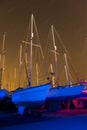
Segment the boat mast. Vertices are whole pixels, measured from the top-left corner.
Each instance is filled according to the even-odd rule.
[[[51,73],[52,77],[52,87],[55,87],[55,83],[54,79],[55,79],[54,75],[53,68],[52,64],[50,64]]]
[[[20,46],[20,52],[19,65],[19,82],[18,85],[19,83],[18,87],[20,88],[20,80],[21,72],[22,60],[22,43]]]
[[[57,61],[57,54],[56,50],[57,52],[57,47],[55,43],[54,30],[54,28],[52,24],[51,28],[53,40],[53,45],[54,49],[55,59],[56,71],[56,78],[57,86],[61,85],[60,84],[59,79],[59,74]]]
[[[33,35],[34,37],[33,32],[33,20],[34,18],[32,13],[31,18],[31,33],[30,46],[30,79],[29,84],[31,88],[32,85],[32,47]]]
[[[0,88],[1,90],[1,85],[2,73],[1,61],[1,53],[0,56]]]
[[[22,43],[24,43],[30,45],[30,72],[29,77],[27,73],[27,68],[25,67],[28,80],[29,79],[28,83],[29,81],[29,85],[31,88],[32,84],[32,47],[34,46],[40,48],[42,57],[44,61],[44,58],[43,51],[41,45],[37,44],[34,44],[33,41],[34,34],[33,30],[34,26],[33,28],[34,25],[37,33],[37,31],[35,21],[33,14],[31,16],[31,27],[30,34],[31,32],[30,42],[26,41],[22,41]],[[38,36],[38,35],[37,34],[37,36]],[[25,63],[25,65],[26,65],[26,64]]]
[[[24,59],[24,63],[25,71],[27,79],[28,85],[29,87],[29,81],[28,70],[27,66],[28,62],[27,57],[27,53],[25,51],[25,53],[24,57],[25,55]]]
[[[3,82],[4,69],[5,57],[5,52],[4,48],[5,44],[5,40],[6,34],[5,36],[6,33],[4,31],[3,38],[3,43],[2,48],[2,52],[0,56],[1,64],[1,70],[0,68],[1,73],[0,71],[1,74],[0,77],[1,75],[0,79],[1,77],[0,82],[0,89],[1,89]]]
[[[63,48],[68,57],[69,60],[73,71],[75,75],[78,82],[80,83],[81,79],[81,78],[75,66],[72,62],[71,58],[68,52],[68,51],[63,43],[63,42],[58,32],[55,30],[56,33],[61,45]]]
[[[39,82],[38,78],[39,76],[38,75],[39,73],[38,68],[38,64],[36,64],[36,74],[37,84],[38,86]]]
[[[66,63],[65,67],[66,77],[69,85],[73,84],[71,82],[70,75],[68,67],[67,57],[66,53],[64,53],[65,65]]]
[[[8,91],[11,91],[10,80],[10,75],[8,70],[7,75],[7,85]]]
[[[14,84],[14,88],[13,88],[15,91],[16,83],[17,78],[15,77],[17,77],[16,66],[14,69],[14,82],[15,80]]]

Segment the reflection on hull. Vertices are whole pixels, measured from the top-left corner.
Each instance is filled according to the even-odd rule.
[[[13,93],[12,96],[12,102],[17,105],[20,106],[36,107],[38,107],[42,105],[46,98],[49,90],[50,88],[50,84],[46,84],[42,85],[34,87],[26,88]]]
[[[73,85],[72,87],[68,86],[62,86],[54,88],[51,88],[47,96],[47,100],[65,100],[69,98],[75,98],[80,95],[85,86],[86,85]]]

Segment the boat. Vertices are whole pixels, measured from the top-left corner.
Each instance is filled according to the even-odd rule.
[[[8,99],[8,91],[5,89],[1,89],[0,92],[0,101],[2,101],[6,99],[7,97]]]
[[[57,48],[55,42],[54,32],[54,28],[52,24],[51,28],[53,40],[53,44],[54,50],[53,50],[55,55],[55,59],[56,71],[57,72],[56,76],[57,86],[56,86],[52,88],[50,88],[50,89],[47,96],[46,100],[48,101],[57,100],[65,100],[75,98],[79,96],[82,92],[84,90],[85,86],[84,84],[72,84],[70,78],[70,74],[69,73],[67,59],[66,54],[64,54],[65,59],[66,69],[67,77],[68,85],[60,86],[60,84],[58,75],[59,71],[58,73],[57,57]]]
[[[85,89],[81,92],[79,96],[78,96],[74,99],[72,101],[74,104],[76,109],[83,109],[87,108],[87,89],[86,85],[87,87],[87,82],[84,81],[84,82],[81,81],[80,83],[83,85],[85,85]]]
[[[36,108],[41,106],[44,102],[47,96],[48,92],[50,88],[50,83],[48,83],[36,86],[32,86],[32,54],[33,38],[34,36],[33,31],[34,17],[32,13],[31,18],[31,37],[29,45],[30,43],[30,70],[29,85],[27,87],[20,90],[18,90],[12,93],[12,102],[18,106],[18,112],[19,114],[23,114],[25,108],[27,107],[32,108]]]
[[[87,100],[87,82],[85,81],[84,81],[80,83],[86,86],[85,88],[81,93],[76,99],[79,100]]]
[[[85,86],[83,85],[72,85],[72,87],[68,85],[64,86],[60,86],[56,87],[50,89],[47,96],[47,101],[52,100],[64,100],[77,98],[82,92]]]
[[[27,106],[31,108],[35,108],[41,106],[44,102],[45,100],[50,87],[50,83],[46,84],[40,85],[39,86],[35,86],[27,88],[24,88],[13,93],[12,96],[12,102],[17,105],[20,106]]]
[[[8,98],[8,91],[6,89],[2,88],[2,86],[3,82],[2,84],[3,77],[4,67],[5,53],[4,47],[5,39],[5,32],[3,35],[3,42],[2,51],[0,55],[0,101],[2,101],[7,98]]]

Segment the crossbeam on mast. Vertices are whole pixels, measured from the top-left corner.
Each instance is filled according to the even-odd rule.
[[[44,58],[43,52],[41,46],[42,45],[36,44],[34,44],[32,43],[33,46],[38,47],[41,49],[41,53],[44,60]],[[26,41],[22,41],[22,43],[24,43],[30,45],[31,43]]]

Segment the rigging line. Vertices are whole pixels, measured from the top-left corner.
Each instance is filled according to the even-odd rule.
[[[26,36],[26,40],[24,41],[28,42],[29,38],[30,26],[30,17],[29,19],[28,28]],[[25,50],[23,51],[27,52],[27,43],[25,46]]]
[[[48,74],[47,73],[45,60],[44,57],[43,51],[41,45],[33,44],[32,43],[33,46],[41,48],[40,49],[43,61],[43,64],[45,65],[43,65],[46,71],[47,76]],[[25,43],[29,45],[31,43],[24,41],[21,42]]]
[[[35,46],[41,47],[40,48],[41,53],[43,60],[44,58],[43,53],[40,41],[39,35],[36,24],[35,19],[34,20],[34,25],[36,33],[37,39],[37,43],[38,43],[40,44]],[[38,61],[40,58],[40,56],[37,52],[37,54],[39,58]],[[35,60],[36,60],[36,59],[35,58]]]
[[[49,56],[50,56],[50,54],[48,50],[47,49],[49,45],[50,41],[51,43],[53,39],[52,30],[50,30],[48,36],[46,49],[46,52],[48,52]],[[50,50],[52,52],[56,52],[52,50],[52,46]],[[57,51],[56,54],[58,54]],[[50,44],[50,46],[51,46],[51,45]],[[47,56],[46,55],[46,57],[47,57]],[[47,53],[46,53],[46,54],[47,54]]]
[[[57,58],[57,54],[56,53],[57,49],[55,41],[54,31],[54,27],[55,26],[51,25],[52,37],[53,47],[55,59],[55,63],[56,71],[56,80],[58,84],[59,87],[60,83],[59,78],[59,72],[58,65],[57,61],[58,62]]]
[[[2,61],[1,53],[0,55],[0,69],[1,67],[1,59]]]
[[[50,53],[49,52],[49,42],[50,44],[49,40],[51,35],[51,29],[48,34],[46,45],[45,49],[44,50],[44,55],[45,59],[44,57],[44,62],[46,70],[47,75],[49,78],[48,74],[49,76],[48,71],[48,70],[46,66],[48,65],[48,61],[47,63]]]
[[[2,57],[1,62],[2,73],[1,77],[2,76],[1,80],[2,79],[1,83],[2,81],[1,85],[4,83],[4,78],[3,80],[4,76],[3,77],[4,73],[4,69],[5,70],[4,66],[5,62],[5,42],[6,36],[6,32],[4,32],[3,37],[3,41],[2,50],[1,59]],[[0,86],[0,87],[1,87],[2,86]]]
[[[48,54],[49,54],[48,50],[47,50],[49,45],[49,41],[51,33],[51,31],[49,31],[47,39],[46,45],[44,53],[45,53],[45,58],[47,55]],[[48,53],[47,54],[47,52],[48,52]]]
[[[56,30],[54,27],[54,29],[59,39],[60,43],[67,55],[71,64],[72,68],[74,72],[78,82],[80,82],[80,78],[78,72],[77,72],[75,67],[74,64],[72,64],[71,58],[64,44],[63,43],[63,42],[59,34]]]
[[[82,54],[84,56],[86,52],[87,46],[87,37],[86,35],[85,42],[85,43],[83,47]]]
[[[20,83],[21,73],[22,67],[21,69],[22,65],[22,43],[20,46],[19,59],[19,77],[18,86],[20,89]]]
[[[39,35],[36,24],[35,19],[34,17],[34,25],[36,33],[36,35],[38,39],[37,40],[39,41],[37,41],[40,45],[40,40]]]
[[[46,63],[45,62],[44,55],[41,45],[39,36],[36,24],[35,20],[34,18],[34,23],[35,29],[38,39],[37,38],[38,42],[37,40],[38,43],[39,41],[41,53],[43,60],[44,67],[46,71],[46,75],[47,75],[46,64],[45,66]]]
[[[28,28],[26,37],[26,41],[28,41],[30,28],[30,20],[29,18]]]
[[[33,23],[35,28],[36,34],[36,35],[38,38],[39,43],[40,45],[40,41],[37,29],[36,23],[34,17],[33,18]],[[43,60],[44,58],[43,52],[41,47],[42,46],[40,46],[42,57],[43,55]],[[34,45],[33,42],[32,45]],[[27,41],[26,43],[28,43]],[[36,46],[38,46],[37,44]]]
[[[24,64],[26,75],[28,83],[29,83],[29,79],[28,72],[27,63],[25,59],[25,57],[23,58],[24,60]]]

